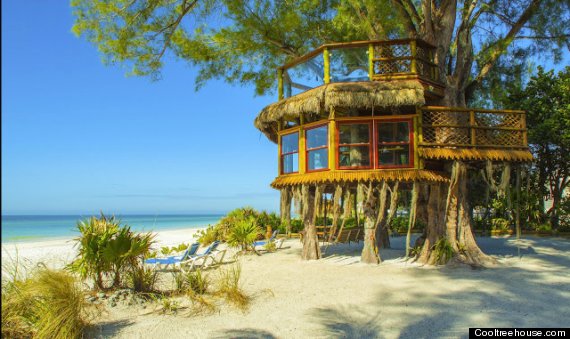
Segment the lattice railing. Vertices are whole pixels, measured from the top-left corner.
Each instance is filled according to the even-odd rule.
[[[401,40],[373,41],[361,41],[326,44],[292,61],[278,69],[278,83],[279,99],[292,96],[321,85],[333,82],[370,81],[377,80],[404,79],[420,77],[442,87],[439,69],[434,62],[435,47],[422,40],[416,39],[403,39]]]
[[[526,124],[524,111],[471,109],[442,107],[422,107],[421,123],[422,129],[420,146],[478,147],[499,148],[524,148],[528,147]]]

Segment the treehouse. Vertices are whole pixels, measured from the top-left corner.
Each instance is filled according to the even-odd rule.
[[[364,211],[364,235],[380,234],[385,212],[386,185],[402,183],[402,187],[412,184],[448,183],[451,179],[445,165],[454,159],[467,162],[488,161],[525,162],[533,159],[528,149],[524,111],[445,107],[438,105],[446,93],[439,67],[434,62],[435,48],[422,40],[406,39],[386,41],[364,41],[324,45],[278,69],[278,101],[264,108],[255,120],[255,126],[272,141],[278,144],[278,175],[271,185],[282,192],[282,217],[288,219],[292,199],[300,203],[308,241],[315,241],[316,231],[314,225],[315,213],[322,210],[323,198],[332,197],[333,203],[329,213],[333,216],[333,228],[342,213],[346,214],[347,204],[369,206],[373,211]],[[317,245],[305,246],[304,251],[317,251],[308,258],[321,256]],[[370,205],[380,200],[380,210]],[[362,196],[356,203],[351,197]],[[396,187],[387,188],[392,193]]]

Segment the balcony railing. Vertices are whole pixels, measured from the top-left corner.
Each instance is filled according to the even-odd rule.
[[[404,79],[412,77],[418,77],[438,83],[440,79],[439,70],[434,61],[434,55],[435,47],[420,39],[407,39],[403,40],[377,41],[363,41],[343,43],[326,44],[283,66],[278,69],[279,91],[279,99],[289,97],[327,83],[399,79]]]
[[[422,107],[421,124],[422,128],[420,146],[466,147],[475,148],[508,148],[515,149],[528,147],[525,111],[505,110],[468,109],[444,107]]]

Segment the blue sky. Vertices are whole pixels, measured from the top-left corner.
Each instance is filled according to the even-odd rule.
[[[252,88],[232,86],[212,80],[199,92],[194,91],[195,70],[181,62],[168,62],[161,81],[153,82],[146,78],[126,77],[124,68],[104,66],[95,47],[75,37],[70,31],[73,20],[68,1],[4,1],[2,9],[2,214],[57,214],[96,213],[101,210],[107,213],[143,213],[148,214],[225,212],[239,206],[250,205],[260,209],[277,210],[279,203],[278,192],[268,186],[277,174],[277,147],[253,127],[253,119],[264,106],[275,100],[274,96],[254,97]]]
[[[274,96],[254,97],[253,88],[231,86],[219,81],[211,81],[199,92],[194,91],[195,70],[183,62],[167,60],[162,81],[152,82],[147,78],[125,77],[125,68],[104,66],[95,47],[71,34],[73,19],[68,1],[12,1],[2,1],[2,214],[86,214],[99,212],[123,214],[220,213],[245,205],[268,210],[277,210],[279,202],[278,192],[268,186],[277,173],[277,147],[253,127],[253,119],[262,108],[275,100]]]

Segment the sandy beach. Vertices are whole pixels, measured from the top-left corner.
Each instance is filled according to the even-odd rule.
[[[429,267],[403,261],[404,237],[393,237],[392,242],[393,249],[381,250],[383,262],[379,265],[369,265],[358,263],[362,244],[338,245],[327,247],[324,260],[305,262],[300,259],[301,245],[298,239],[285,240],[283,248],[276,252],[236,257],[242,268],[242,286],[253,298],[249,311],[244,313],[230,306],[222,306],[214,315],[186,315],[183,310],[176,315],[164,315],[151,306],[146,308],[121,306],[107,310],[95,325],[91,333],[94,337],[139,338],[153,338],[164,336],[171,338],[323,338],[328,337],[363,338],[399,338],[468,337],[468,327],[568,327],[570,323],[570,244],[567,239],[528,237],[518,241],[512,237],[479,238],[478,241],[484,251],[498,258],[499,266],[487,269],[473,269],[469,267]],[[18,257],[30,262],[45,261],[56,268],[75,255],[72,242],[64,240],[18,244]],[[161,231],[157,238],[162,246],[191,241],[194,230]],[[16,253],[13,245],[2,244],[2,259]],[[231,250],[225,261],[231,265],[233,255]]]

